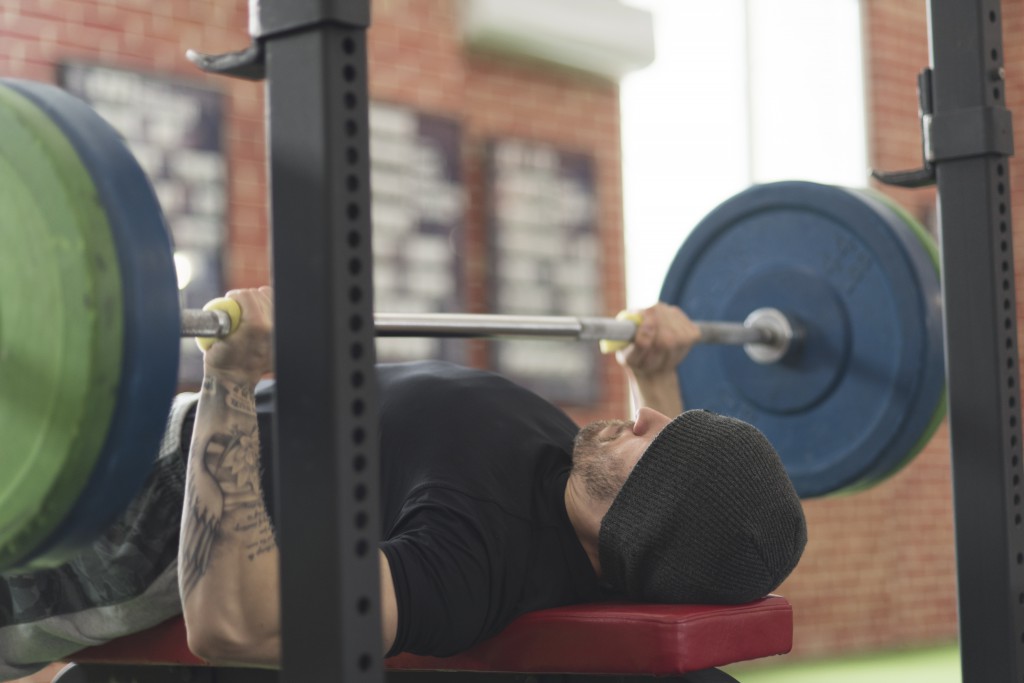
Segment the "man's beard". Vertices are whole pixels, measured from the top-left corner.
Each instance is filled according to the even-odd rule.
[[[573,453],[573,473],[583,482],[588,495],[600,502],[609,502],[617,495],[627,476],[621,461],[617,457],[609,443],[598,439],[598,433],[611,426],[620,426],[631,429],[631,422],[623,420],[604,420],[591,423],[583,427],[575,437]]]

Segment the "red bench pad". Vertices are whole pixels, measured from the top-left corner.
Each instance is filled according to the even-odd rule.
[[[734,606],[627,604],[591,604],[549,609],[526,614],[517,619],[500,634],[456,656],[438,658],[401,654],[387,661],[390,670],[447,670],[557,673],[676,675],[755,658],[788,653],[792,646],[792,608],[783,597],[770,596],[756,602]]]
[[[542,673],[676,675],[736,662],[789,652],[792,646],[792,608],[783,597],[769,596],[761,600],[737,606],[619,604],[576,605],[533,612],[519,617],[499,635],[455,656],[440,658],[403,654],[387,659],[388,670],[432,670]],[[205,664],[188,652],[182,619],[173,619],[152,629],[77,653],[71,659],[78,662],[169,664]]]
[[[207,662],[193,655],[188,647],[184,620],[180,617],[176,617],[147,630],[120,638],[95,647],[87,648],[73,654],[68,659],[75,662],[84,663],[150,664],[207,666]]]

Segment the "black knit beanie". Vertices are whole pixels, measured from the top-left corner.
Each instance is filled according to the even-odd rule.
[[[599,557],[604,578],[629,599],[649,602],[735,604],[758,599],[776,588],[796,566],[807,541],[806,525],[800,501],[778,456],[764,435],[750,424],[702,410],[690,410],[678,416],[655,438],[637,463],[603,519],[599,534]]]

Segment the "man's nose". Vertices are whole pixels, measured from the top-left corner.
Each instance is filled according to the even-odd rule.
[[[640,436],[653,430],[656,432],[660,430],[671,421],[671,418],[649,407],[643,407],[638,412],[633,427],[633,434]]]

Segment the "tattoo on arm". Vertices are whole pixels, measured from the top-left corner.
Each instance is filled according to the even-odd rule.
[[[223,383],[211,377],[204,377],[202,384],[201,392],[212,401],[223,400],[226,407],[248,415],[256,415],[256,410],[253,394],[240,385]]]
[[[216,548],[229,543],[237,543],[249,561],[276,548],[272,527],[264,506],[260,484],[258,431],[255,421],[255,407],[251,393],[239,387],[225,387],[208,378],[204,382],[203,391],[218,404],[227,408],[227,418],[221,425],[224,429],[196,442],[188,472],[188,501],[181,541],[181,577],[182,597],[186,598],[209,569]],[[231,417],[232,411],[248,417],[236,420]]]

